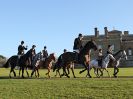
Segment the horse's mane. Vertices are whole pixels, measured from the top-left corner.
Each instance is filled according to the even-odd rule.
[[[119,54],[122,50],[120,50],[117,52],[112,56],[115,56]]]

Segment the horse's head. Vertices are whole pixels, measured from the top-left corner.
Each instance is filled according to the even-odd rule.
[[[90,49],[94,49],[96,51],[98,48],[96,42],[93,40],[89,41],[88,41],[84,47],[86,47],[87,50],[87,48]]]
[[[56,60],[55,55],[56,54],[52,53],[50,55],[51,60],[55,61]]]
[[[114,61],[116,61],[116,60],[112,54],[108,54],[109,58],[110,59]]]

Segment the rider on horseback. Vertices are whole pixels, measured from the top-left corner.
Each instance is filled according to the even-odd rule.
[[[78,35],[78,38],[75,38],[74,43],[73,50],[78,53],[79,53],[82,48],[83,48],[82,43],[82,41],[83,37],[81,33]]]
[[[98,66],[102,68],[102,57],[103,59],[102,49],[99,49],[98,52],[98,60],[97,58],[98,62]]]
[[[32,62],[34,57],[36,54],[35,47],[37,46],[33,45],[31,49],[26,53],[29,57],[28,62],[29,60],[29,62],[32,67]]]
[[[113,55],[112,45],[108,45],[107,54],[112,54]]]
[[[108,55],[109,54],[113,55],[112,45],[108,45],[107,54]],[[110,66],[114,65],[113,64],[113,60],[110,60],[109,65]]]
[[[48,47],[44,46],[44,50],[42,51],[43,55],[43,61],[46,61],[44,60],[48,57],[48,53],[47,48]]]
[[[76,37],[74,41],[73,51],[76,52],[76,60],[78,60],[78,55],[83,47],[82,44],[82,42],[83,36],[80,32],[77,39]]]
[[[20,56],[24,55],[24,50],[27,50],[27,45],[25,48],[24,43],[24,41],[21,41],[21,45],[18,46],[18,55],[20,59]]]
[[[24,50],[27,50],[27,45],[25,48],[24,43],[24,41],[21,41],[21,43],[18,47],[18,51],[17,55],[18,55],[17,65],[20,65],[18,63],[21,56],[24,55]]]

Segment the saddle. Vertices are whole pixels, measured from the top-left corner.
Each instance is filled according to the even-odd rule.
[[[79,60],[79,52],[78,54],[75,50],[74,52],[74,57],[75,55],[74,60],[74,61],[78,62]]]

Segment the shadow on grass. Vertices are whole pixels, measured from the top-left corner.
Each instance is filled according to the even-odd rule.
[[[72,78],[74,77],[69,78],[65,77],[59,78],[61,77],[50,77],[52,78],[42,77],[37,78],[35,77],[26,77],[24,78],[20,77],[16,76],[18,77],[14,77],[10,78],[9,76],[0,76],[0,80],[3,79],[44,79],[48,80],[52,79],[50,80],[55,79],[73,79],[71,80],[78,79],[104,79],[108,78],[106,79],[113,78],[115,79],[120,78],[133,78],[133,76],[119,76],[116,78],[112,76],[113,77],[106,77],[108,76],[97,78],[99,77],[94,77],[90,78],[86,77],[80,77]]]

